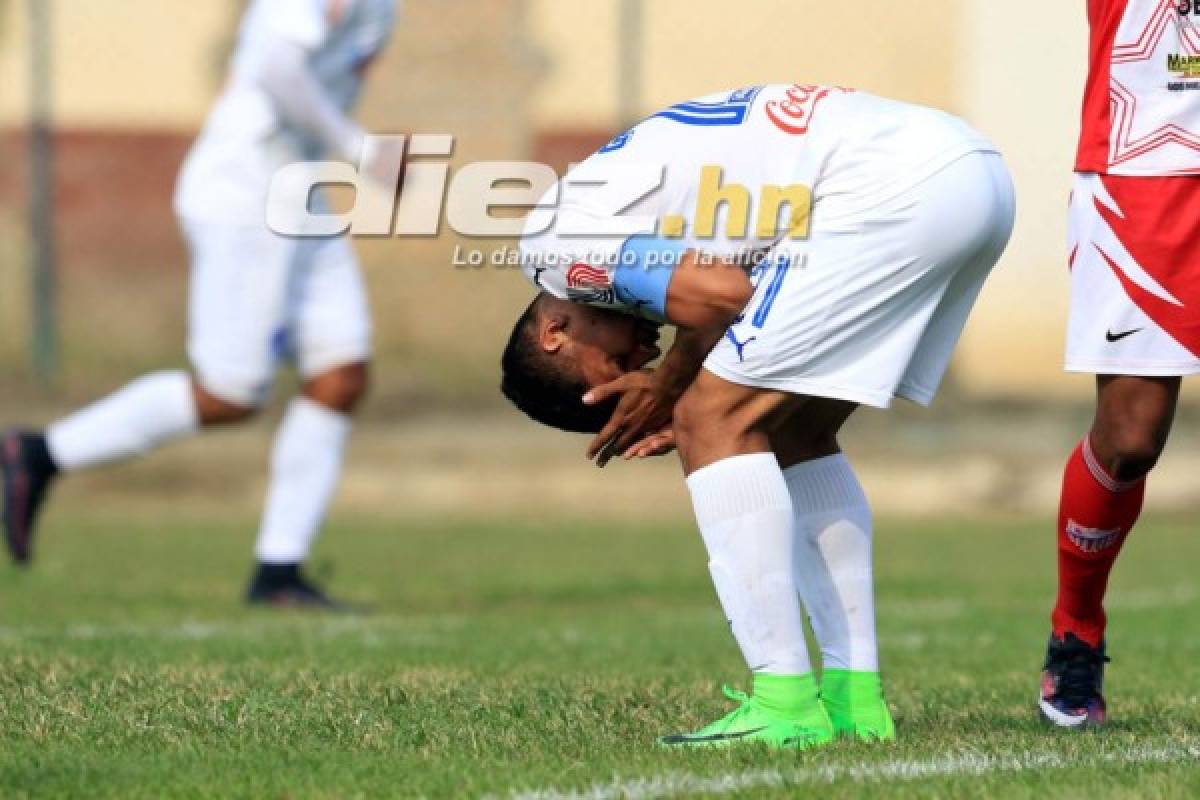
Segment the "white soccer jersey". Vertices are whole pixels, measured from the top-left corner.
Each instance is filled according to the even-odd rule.
[[[1082,128],[1076,163],[1076,171],[1139,176],[1200,175],[1200,0],[1089,0],[1088,7],[1091,34],[1088,75],[1083,107]]]
[[[827,86],[776,84],[728,91],[680,103],[658,112],[616,138],[573,170],[543,200],[543,206],[559,206],[555,224],[545,229],[549,212],[531,213],[521,245],[524,271],[537,287],[563,298],[645,312],[638,299],[624,296],[613,277],[631,232],[606,230],[603,235],[575,235],[593,225],[611,225],[614,218],[639,216],[651,219],[650,226],[639,231],[667,233],[673,223],[685,222],[677,246],[719,256],[732,256],[767,248],[789,233],[785,206],[776,235],[759,237],[755,229],[763,187],[802,185],[812,191],[812,219],[828,227],[884,203],[969,152],[995,150],[989,142],[958,119],[937,110],[896,102],[860,92]],[[699,237],[695,225],[702,170],[708,165],[722,168],[722,185],[739,184],[752,197],[746,237],[728,237],[729,204],[718,207],[714,237]],[[663,175],[660,186],[629,207],[628,202],[643,189],[647,170]]]
[[[297,161],[318,159],[326,155],[319,140],[283,115],[259,79],[265,57],[281,39],[300,47],[307,53],[307,66],[323,92],[339,110],[348,113],[358,98],[365,69],[384,46],[394,25],[398,0],[252,0],[241,24],[228,82],[187,158],[176,190],[176,212],[191,219],[262,224],[270,180],[279,166]]]

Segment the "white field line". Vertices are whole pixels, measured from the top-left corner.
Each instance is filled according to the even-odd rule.
[[[729,794],[755,789],[781,789],[798,785],[828,784],[844,780],[869,783],[888,781],[910,781],[928,778],[1024,772],[1110,765],[1163,764],[1200,760],[1200,744],[1177,742],[1158,745],[1136,745],[1128,748],[1078,757],[1051,752],[1026,751],[995,754],[966,751],[928,759],[898,759],[880,762],[839,765],[834,764],[792,769],[767,769],[710,775],[687,772],[669,772],[642,778],[617,779],[580,790],[540,789],[515,791],[509,796],[514,800],[649,800],[698,794],[709,795]]]
[[[45,639],[100,640],[135,638],[166,640],[253,639],[272,636],[305,636],[326,639],[353,636],[367,637],[378,635],[397,636],[406,640],[434,641],[443,639],[459,630],[465,622],[464,617],[447,615],[443,617],[426,616],[409,618],[399,617],[350,617],[322,620],[287,619],[228,621],[185,621],[160,624],[104,624],[78,623],[61,627],[47,626],[0,626],[0,643]]]

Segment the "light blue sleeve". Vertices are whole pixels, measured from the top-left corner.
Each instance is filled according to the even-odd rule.
[[[673,239],[650,234],[631,236],[622,247],[613,277],[613,285],[618,301],[640,314],[666,322],[666,304],[668,287],[674,272],[687,248],[682,239]]]

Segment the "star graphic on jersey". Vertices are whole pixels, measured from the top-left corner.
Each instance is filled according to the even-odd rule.
[[[1078,231],[1069,231],[1068,249],[1071,254],[1070,263],[1074,262],[1082,245],[1094,248],[1112,268],[1127,280],[1162,302],[1182,308],[1185,304],[1173,295],[1150,274],[1125,247],[1117,233],[1101,213],[1102,224],[1088,232],[1089,239],[1085,242],[1078,239]],[[1098,181],[1086,187],[1075,187],[1070,200],[1071,204],[1090,204],[1099,209],[1107,209],[1114,218],[1125,219],[1125,214],[1102,183]],[[1082,216],[1080,212],[1071,211],[1073,215]]]
[[[1165,62],[1174,51],[1173,39],[1165,35],[1172,24],[1178,32],[1178,42],[1185,55],[1200,55],[1200,32],[1179,14],[1175,0],[1159,0],[1159,4],[1151,17],[1132,39],[1114,41],[1110,80],[1110,99],[1112,106],[1113,139],[1111,143],[1111,162],[1113,166],[1131,161],[1156,149],[1172,145],[1200,151],[1200,132],[1187,130],[1175,124],[1167,124],[1146,128],[1145,116],[1153,117],[1153,112],[1145,110],[1145,102],[1139,110],[1137,82],[1144,82],[1145,62]],[[1118,38],[1127,32],[1118,30]],[[1146,115],[1139,115],[1139,111],[1146,111]]]

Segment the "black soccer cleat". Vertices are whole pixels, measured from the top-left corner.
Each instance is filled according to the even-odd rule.
[[[37,517],[49,489],[58,473],[58,469],[49,453],[43,434],[27,431],[13,430],[4,434],[0,442],[0,470],[3,482],[3,524],[6,544],[10,555],[16,564],[23,565],[29,562],[32,552],[32,542]]]
[[[1066,728],[1092,728],[1102,726],[1106,718],[1106,705],[1102,694],[1104,665],[1109,661],[1103,644],[1094,648],[1068,632],[1060,639],[1052,635],[1049,641],[1042,675],[1039,708],[1041,718],[1056,726]]]
[[[278,565],[259,564],[246,593],[246,603],[253,605],[350,613],[355,613],[362,610],[332,598],[305,577],[298,564]]]

